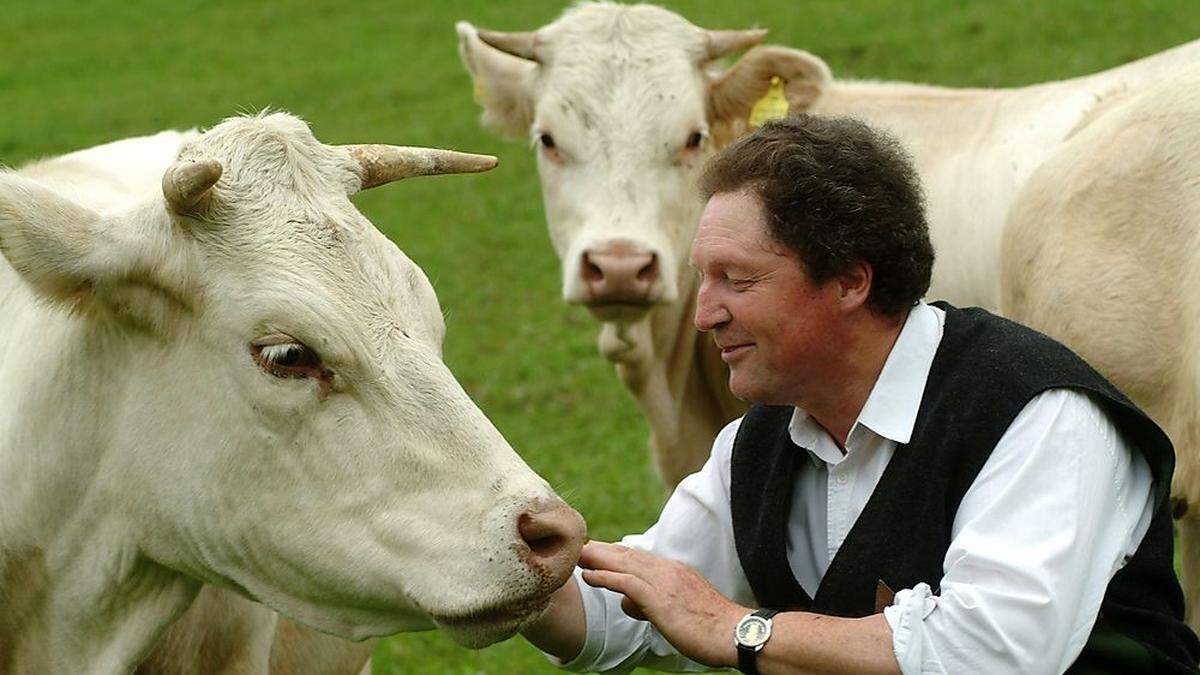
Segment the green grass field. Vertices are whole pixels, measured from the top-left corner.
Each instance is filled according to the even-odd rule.
[[[500,155],[501,168],[479,176],[419,179],[367,192],[355,199],[362,210],[430,274],[447,315],[446,359],[467,389],[522,455],[587,517],[593,538],[610,539],[650,525],[664,497],[645,452],[646,426],[606,362],[595,352],[595,325],[583,309],[565,307],[559,298],[559,266],[546,237],[532,154],[523,143],[504,142],[479,128],[469,79],[457,59],[453,22],[460,19],[500,30],[532,29],[553,19],[565,6],[560,1],[419,3],[402,0],[160,3],[122,0],[21,2],[0,0],[0,163],[9,165],[163,128],[205,127],[238,112],[274,107],[300,114],[325,143],[380,142],[451,147]],[[808,49],[826,59],[836,76],[972,86],[1010,86],[1083,74],[1116,65],[1199,36],[1200,3],[1195,0],[1063,0],[1035,3],[1013,0],[854,0],[744,0],[730,2],[680,1],[664,2],[696,23],[711,28],[769,27],[769,41]],[[375,673],[553,673],[542,657],[519,638],[478,652],[465,651],[436,633],[389,638],[376,650]]]

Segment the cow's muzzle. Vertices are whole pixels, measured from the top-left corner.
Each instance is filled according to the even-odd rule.
[[[646,308],[662,300],[663,293],[661,267],[658,255],[647,248],[626,240],[614,240],[583,251],[580,257],[578,272],[583,283],[582,303],[595,310],[614,306],[639,307]]]

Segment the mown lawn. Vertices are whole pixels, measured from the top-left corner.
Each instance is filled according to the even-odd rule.
[[[237,112],[279,107],[305,117],[325,142],[387,142],[454,147],[498,154],[502,168],[481,176],[413,180],[358,196],[359,207],[431,275],[448,318],[447,360],[469,391],[525,458],[588,518],[593,538],[610,539],[650,524],[664,496],[646,459],[644,422],[594,346],[595,326],[585,312],[560,303],[558,265],[546,238],[531,153],[522,143],[502,142],[479,128],[469,80],[456,55],[453,22],[460,19],[501,30],[531,29],[551,20],[565,7],[561,2],[410,1],[157,2],[120,0],[19,2],[0,0],[0,163],[8,165],[161,128],[207,126]],[[838,77],[897,79],[963,86],[1009,86],[1076,75],[1110,67],[1199,36],[1200,6],[1195,0],[1061,0],[1036,4],[1015,0],[804,0],[745,0],[721,2],[694,0],[663,3],[707,28],[769,27],[773,42],[806,48],[826,59]],[[390,638],[376,650],[375,673],[552,673],[539,654],[520,639],[471,653],[435,633]]]

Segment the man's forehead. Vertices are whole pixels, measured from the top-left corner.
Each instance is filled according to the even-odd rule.
[[[793,257],[790,251],[774,240],[767,229],[766,214],[760,199],[749,189],[732,192],[715,193],[709,200],[701,217],[692,247],[692,264],[715,263],[751,262],[769,257]]]

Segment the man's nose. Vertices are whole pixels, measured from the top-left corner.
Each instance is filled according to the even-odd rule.
[[[695,327],[701,331],[710,331],[728,322],[730,318],[728,310],[717,300],[716,295],[707,281],[702,281],[698,292],[694,320]]]

